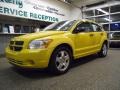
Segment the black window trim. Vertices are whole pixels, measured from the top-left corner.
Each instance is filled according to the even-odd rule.
[[[93,31],[85,31],[84,33],[94,32],[94,31],[92,27],[90,22],[86,21],[84,22],[82,21],[78,23],[74,29],[73,32],[74,34],[74,32],[79,25],[83,23],[88,23],[90,26],[92,30]]]
[[[100,31],[97,31],[99,30],[94,31],[94,29],[92,30],[95,32],[102,32],[103,30],[102,26],[98,25],[100,24],[94,23],[92,23],[94,22],[90,23],[92,27],[93,29],[93,27],[92,24],[96,25],[96,26],[100,27]]]

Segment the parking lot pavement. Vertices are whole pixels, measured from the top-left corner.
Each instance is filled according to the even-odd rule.
[[[109,51],[108,56],[104,58],[99,58],[95,55],[94,55],[79,59],[79,61],[74,62],[71,69],[70,68],[69,72],[63,75],[55,76],[48,74],[46,70],[39,70],[21,71],[17,70],[10,65],[5,58],[0,58],[0,90],[120,90],[120,50],[116,49],[112,49],[110,50]]]

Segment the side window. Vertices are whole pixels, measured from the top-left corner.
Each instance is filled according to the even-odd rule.
[[[21,33],[21,26],[19,25],[15,25],[14,30],[15,28],[15,33]]]
[[[0,34],[2,31],[2,23],[0,23]]]
[[[83,22],[78,25],[77,26],[75,29],[75,31],[80,32],[89,32],[93,31],[92,27],[91,27],[90,23],[86,22]]]
[[[92,23],[91,26],[92,24],[93,31],[98,32],[102,31],[102,27],[96,24]]]

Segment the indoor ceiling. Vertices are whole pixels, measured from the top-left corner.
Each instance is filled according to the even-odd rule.
[[[78,7],[85,6],[92,6],[90,7],[102,4],[109,2],[113,2],[112,1],[116,2],[120,1],[120,0],[60,0],[58,1],[62,1],[62,2],[74,5]]]
[[[109,13],[109,7],[100,8],[98,9],[94,9],[95,11],[95,16],[94,15],[94,11],[93,10],[87,11],[84,12],[84,13],[86,17],[90,17],[92,18],[88,18],[86,19],[91,19],[91,20],[95,17],[96,21],[100,23],[106,23],[110,21],[111,23],[111,21],[114,22],[119,22],[120,20],[120,5],[113,5],[115,6],[111,6],[110,9],[110,14]],[[110,16],[110,20],[109,18],[109,14]]]

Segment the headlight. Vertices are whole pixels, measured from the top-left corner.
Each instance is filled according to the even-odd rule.
[[[48,46],[52,41],[51,39],[46,39],[42,40],[35,40],[31,41],[29,45],[29,49],[36,49],[47,48]]]

